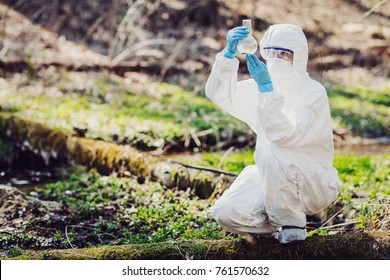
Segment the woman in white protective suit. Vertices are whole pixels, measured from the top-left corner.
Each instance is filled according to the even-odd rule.
[[[341,185],[337,170],[332,167],[334,151],[330,112],[326,90],[321,84],[311,79],[306,71],[308,59],[308,47],[307,40],[301,28],[295,25],[285,24],[271,25],[260,42],[260,51],[267,64],[260,61],[256,55],[246,55],[250,79],[237,82],[237,75],[239,62],[235,57],[238,42],[248,34],[247,27],[237,27],[229,31],[227,37],[227,45],[223,52],[218,54],[206,86],[206,95],[223,110],[248,124],[257,136],[256,150],[254,154],[256,165],[247,166],[210,209],[215,220],[227,231],[242,234],[257,234],[276,233],[281,244],[305,240],[307,236],[306,226],[306,216],[316,213],[328,206],[336,197]]]

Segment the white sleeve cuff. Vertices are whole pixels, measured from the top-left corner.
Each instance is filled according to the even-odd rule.
[[[222,53],[221,52],[216,55],[216,60],[230,66],[236,66],[238,69],[239,61],[236,57],[235,57],[231,59],[229,58],[224,57]]]

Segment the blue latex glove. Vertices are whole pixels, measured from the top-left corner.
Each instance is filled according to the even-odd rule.
[[[265,64],[259,60],[257,56],[253,54],[247,55],[246,56],[248,69],[251,76],[256,82],[258,86],[258,90],[261,92],[269,92],[273,90],[273,85],[267,68]]]
[[[242,27],[237,27],[232,29],[228,31],[227,36],[227,45],[223,52],[223,56],[230,59],[234,58],[237,52],[237,45],[239,41],[246,37],[249,33],[249,31],[247,27],[246,27],[240,26]]]

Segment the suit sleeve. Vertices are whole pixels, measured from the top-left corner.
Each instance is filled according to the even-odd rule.
[[[258,97],[258,109],[260,122],[266,137],[272,142],[282,146],[290,147],[292,146],[296,147],[305,146],[313,144],[318,144],[322,141],[327,141],[330,139],[323,139],[323,135],[330,135],[323,131],[331,129],[329,107],[325,89],[318,88],[310,92],[306,93],[299,105],[286,112],[283,111],[284,103],[284,98],[279,92],[275,91],[267,93],[260,93]]]
[[[228,59],[222,56],[222,54],[218,54],[210,75],[206,85],[206,96],[222,109],[226,112],[241,120],[248,124],[255,133],[258,131],[260,123],[258,118],[256,105],[258,97],[258,92],[256,83],[253,79],[237,82],[237,75],[239,62],[236,58],[232,59]]]

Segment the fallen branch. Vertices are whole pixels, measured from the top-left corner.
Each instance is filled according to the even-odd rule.
[[[239,175],[236,173],[223,170],[215,168],[200,166],[186,164],[170,159],[164,159],[164,157],[155,155],[155,156],[160,158],[167,162],[178,164],[182,165],[182,166],[190,168],[199,170],[208,171],[220,174],[224,174],[226,175],[235,177]]]
[[[347,222],[334,225],[324,227],[318,228],[321,229],[327,229],[339,227],[343,227],[345,226],[358,224],[361,222],[359,221],[349,221],[351,222]]]

